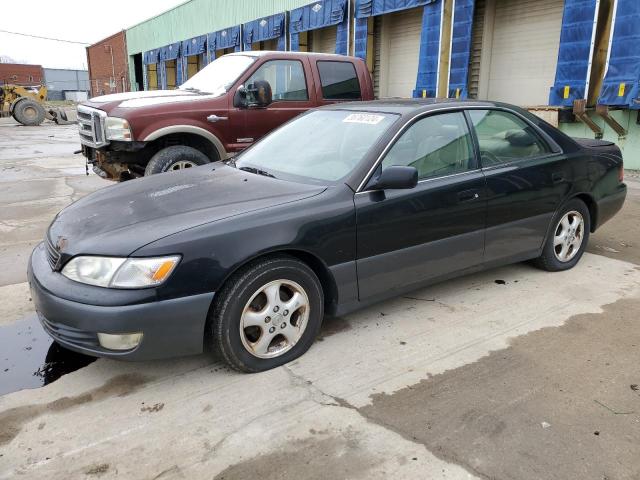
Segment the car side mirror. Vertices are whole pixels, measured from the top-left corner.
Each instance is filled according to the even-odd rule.
[[[265,80],[257,80],[247,86],[246,91],[247,103],[249,107],[261,108],[265,108],[273,102],[271,85]]]
[[[366,190],[408,189],[416,187],[418,180],[418,172],[415,167],[407,166],[391,166],[384,169],[381,174],[372,178],[367,185]]]
[[[236,91],[233,102],[234,107],[239,108],[247,108],[248,104],[247,99],[247,89],[242,84]]]

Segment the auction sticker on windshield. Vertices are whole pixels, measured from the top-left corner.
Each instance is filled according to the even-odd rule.
[[[343,122],[348,123],[356,123],[365,124],[376,125],[386,118],[382,115],[371,114],[365,113],[355,113],[351,114],[344,119]]]

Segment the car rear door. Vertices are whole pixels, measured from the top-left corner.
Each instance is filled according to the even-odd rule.
[[[407,165],[416,167],[419,173],[419,183],[414,189],[361,192],[355,194],[357,220],[357,263],[360,301],[388,296],[391,292],[445,277],[454,273],[471,269],[482,264],[483,259],[486,206],[485,181],[476,159],[468,124],[462,111],[430,115],[416,120],[402,134],[385,155],[377,173],[391,165]]]
[[[298,59],[273,59],[265,62],[249,77],[245,83],[246,90],[252,90],[251,85],[259,81],[267,81],[271,87],[273,101],[269,106],[262,108],[251,107],[242,109],[235,107],[232,114],[238,121],[233,122],[240,127],[237,136],[237,143],[248,146],[279,126],[315,106],[316,102],[312,76],[308,74],[309,68],[309,62]],[[249,97],[249,103],[253,100]]]
[[[474,134],[478,147],[482,169],[487,181],[487,226],[485,244],[485,262],[489,264],[523,260],[537,255],[544,241],[551,220],[555,212],[570,190],[572,174],[566,157],[558,146],[524,118],[514,112],[498,109],[469,109],[468,114],[474,129]]]

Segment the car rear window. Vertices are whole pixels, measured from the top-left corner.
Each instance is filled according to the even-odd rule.
[[[355,67],[353,63],[340,61],[318,61],[317,64],[320,76],[323,98],[327,100],[357,100],[361,99],[361,91]]]

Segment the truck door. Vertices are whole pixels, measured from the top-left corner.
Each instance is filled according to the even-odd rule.
[[[234,109],[233,115],[237,115],[239,122],[233,122],[241,127],[237,129],[237,143],[248,146],[282,124],[315,106],[315,99],[311,87],[312,78],[305,74],[305,66],[301,60],[274,59],[266,62],[256,70],[244,84],[248,90],[252,90],[251,86],[259,82],[268,82],[271,88],[273,102],[266,108],[251,107],[244,109]],[[252,103],[251,97],[248,103]]]

